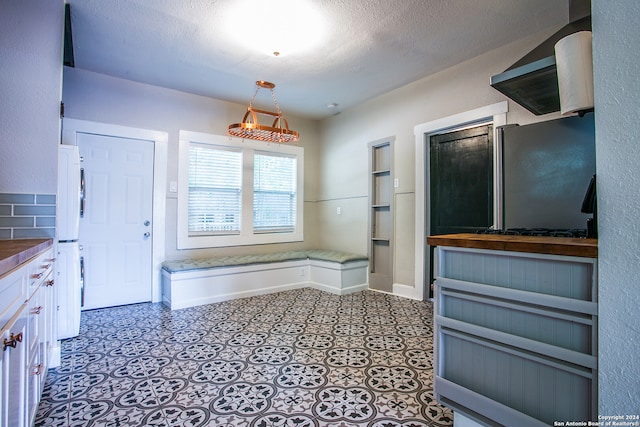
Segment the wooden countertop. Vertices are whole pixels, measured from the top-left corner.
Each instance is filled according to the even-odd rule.
[[[481,249],[536,253],[597,258],[597,239],[533,236],[500,235],[490,234],[478,234],[465,233],[461,234],[438,235],[427,237],[427,243],[432,246],[446,246]]]
[[[1,276],[49,247],[53,244],[53,239],[49,238],[43,239],[24,239],[0,240],[0,276]]]

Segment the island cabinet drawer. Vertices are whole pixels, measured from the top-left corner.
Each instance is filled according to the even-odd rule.
[[[521,348],[508,346],[498,342],[444,328],[439,331],[440,351],[447,356],[439,363],[434,381],[437,400],[456,409],[490,418],[498,426],[539,427],[553,425],[555,420],[593,420],[597,411],[596,406],[593,371],[589,368],[555,359]]]
[[[597,301],[597,294],[594,280],[597,274],[596,259],[589,258],[502,251],[446,247],[438,247],[435,276],[492,286],[585,301]]]
[[[497,294],[476,293],[469,290],[477,291],[478,285],[455,282],[439,278],[439,307],[438,314],[443,322],[452,320],[511,335],[576,352],[592,355],[596,350],[594,316],[598,307],[593,303],[576,304],[571,300],[555,297],[538,298],[541,296],[520,291],[502,292]],[[547,301],[549,305],[543,305],[542,301]],[[508,299],[506,293],[513,299]]]

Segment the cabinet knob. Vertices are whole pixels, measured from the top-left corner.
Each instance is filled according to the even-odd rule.
[[[39,364],[33,367],[32,366],[31,375],[33,376],[38,375],[38,376],[42,374],[43,370],[43,365],[44,364],[40,363]]]
[[[36,315],[40,314],[43,308],[42,306],[37,306],[39,307],[35,307],[31,310],[31,314],[36,314]]]
[[[49,287],[54,285],[54,279],[50,279],[45,282],[45,286],[48,286]]]
[[[23,337],[23,333],[21,332],[17,334],[11,333],[9,339],[4,338],[4,345],[3,352],[4,350],[5,352],[8,347],[15,348],[18,342],[22,342]]]

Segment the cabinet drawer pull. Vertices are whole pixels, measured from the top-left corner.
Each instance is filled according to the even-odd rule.
[[[18,342],[22,342],[23,337],[23,333],[21,332],[17,334],[14,334],[12,332],[9,339],[4,338],[4,345],[3,352],[4,350],[5,352],[8,347],[16,348],[16,346]]]
[[[35,273],[30,276],[34,279],[40,279],[42,277],[43,273]]]
[[[43,371],[43,365],[44,364],[40,363],[39,364],[33,367],[32,368],[31,375],[41,375]]]
[[[42,306],[37,306],[39,307],[35,307],[31,310],[31,314],[36,314],[36,315],[40,314],[43,308]]]
[[[55,262],[56,260],[56,258],[48,258],[50,259],[46,259],[45,261],[51,263]]]
[[[50,279],[45,282],[45,286],[48,286],[49,287],[54,285],[54,279]]]
[[[48,270],[51,266],[51,264],[50,263],[42,265],[41,269],[42,268],[44,270]]]

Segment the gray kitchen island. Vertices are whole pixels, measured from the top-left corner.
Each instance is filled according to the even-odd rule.
[[[435,292],[434,390],[438,401],[482,425],[497,426],[547,426],[569,421],[584,422],[597,419],[597,239],[475,234],[453,234],[427,237],[427,244],[436,247],[434,264]]]

